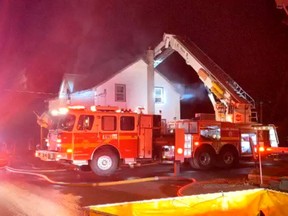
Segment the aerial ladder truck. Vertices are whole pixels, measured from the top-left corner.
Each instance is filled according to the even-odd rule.
[[[160,64],[175,51],[193,68],[208,91],[208,96],[213,106],[215,113],[215,119],[206,119],[203,114],[203,118],[199,115],[194,119],[178,120],[168,123],[168,131],[172,131],[177,128],[183,128],[185,131],[185,137],[183,157],[189,160],[192,167],[202,169],[210,168],[216,163],[223,167],[231,167],[237,164],[242,157],[257,157],[260,150],[270,153],[288,153],[287,149],[278,147],[279,143],[275,125],[263,125],[258,122],[256,108],[254,99],[234,80],[210,58],[194,43],[177,35],[169,34],[164,34],[163,39],[154,49],[154,66],[155,68]]]

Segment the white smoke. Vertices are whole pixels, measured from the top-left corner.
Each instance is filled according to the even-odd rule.
[[[175,86],[177,90],[181,95],[181,100],[185,101],[198,100],[202,101],[207,99],[208,98],[208,94],[206,89],[204,85],[201,83],[192,83],[194,84],[186,85],[176,84]]]

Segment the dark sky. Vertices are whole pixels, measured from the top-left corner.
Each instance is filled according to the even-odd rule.
[[[164,32],[175,34],[187,37],[193,41],[249,93],[258,102],[263,101],[263,122],[279,124],[279,129],[282,136],[288,136],[286,129],[288,125],[287,111],[288,107],[287,87],[288,75],[287,71],[288,61],[288,26],[283,24],[282,20],[285,16],[283,11],[276,9],[274,0],[223,0],[219,1],[211,0],[120,0],[52,0],[1,0],[0,5],[0,66],[2,98],[0,108],[2,118],[0,128],[6,128],[6,124],[16,127],[20,138],[23,130],[27,136],[31,136],[30,129],[27,124],[35,126],[31,119],[35,118],[33,111],[42,112],[45,107],[43,102],[52,95],[43,95],[39,92],[44,92],[57,94],[63,73],[89,73],[94,72],[102,65],[124,52],[134,56],[141,56],[149,46],[156,46],[161,40]],[[168,72],[170,77],[180,82],[191,84],[193,88],[197,88],[201,85],[194,71],[186,65],[179,56],[173,55],[158,69]],[[192,103],[184,103],[185,109],[211,110],[211,105],[203,102],[200,97]],[[191,117],[189,112],[185,117]]]

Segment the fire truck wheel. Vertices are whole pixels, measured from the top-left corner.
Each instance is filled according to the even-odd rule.
[[[96,174],[100,176],[108,176],[114,173],[118,167],[118,161],[119,161],[118,157],[112,150],[108,149],[101,149],[97,151],[96,151],[92,160],[90,164],[92,171]]]
[[[227,148],[224,147],[220,152],[218,162],[220,167],[227,168],[235,167],[239,163],[239,159],[238,154],[236,149],[230,148],[227,147]]]
[[[197,169],[201,169],[203,170],[211,168],[214,165],[216,156],[215,152],[210,148],[206,146],[206,147],[199,148],[196,152],[194,158],[190,159],[193,160],[192,164],[190,163],[192,167],[195,166],[193,167]]]
[[[194,169],[199,169],[200,168],[198,164],[199,163],[195,163],[195,159],[194,158],[190,158],[189,161],[190,166]]]

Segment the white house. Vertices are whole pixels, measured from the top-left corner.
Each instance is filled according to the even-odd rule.
[[[51,110],[69,105],[83,105],[88,107],[93,105],[112,106],[116,106],[120,108],[135,110],[140,107],[143,108],[144,113],[148,112],[147,108],[148,104],[147,100],[148,96],[147,84],[148,80],[147,69],[147,63],[142,59],[138,59],[138,60],[129,65],[107,79],[97,84],[97,74],[87,76],[76,74],[66,74],[64,75],[60,89],[58,98],[53,100],[49,101],[49,110]],[[155,114],[161,114],[163,119],[169,120],[180,119],[180,95],[169,80],[168,80],[156,70],[154,72],[154,110]]]

